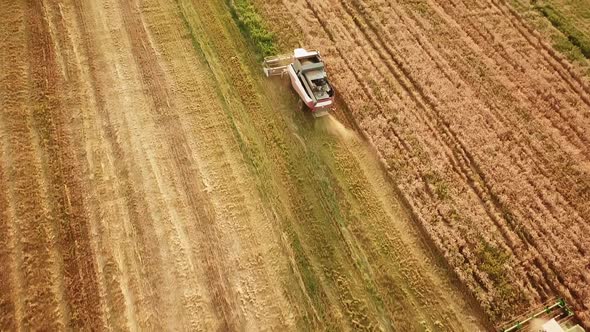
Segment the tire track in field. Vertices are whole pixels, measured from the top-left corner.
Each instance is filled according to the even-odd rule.
[[[515,16],[515,12],[496,2],[492,1],[488,6],[497,10],[500,16],[510,23],[511,28],[519,32],[521,36],[530,46],[535,52],[536,58],[529,60],[534,63],[539,63],[538,55],[540,55],[547,68],[549,68],[565,82],[569,85],[565,88],[575,93],[586,106],[590,106],[588,103],[588,88],[582,81],[577,74],[571,70],[571,65],[566,65],[563,58],[558,57],[556,53],[542,40],[538,33],[535,34],[529,27],[524,25],[521,19]],[[565,98],[562,98],[564,88],[557,89],[552,87],[559,92],[552,92],[549,88],[547,94],[539,90],[536,97],[541,97],[536,100],[548,103],[539,109],[549,108],[558,115],[559,119],[555,120],[551,119],[553,125],[563,131],[562,134],[570,140],[579,139],[583,143],[571,142],[584,151],[587,157],[589,155],[588,144],[588,138],[582,129],[574,125],[570,119],[575,118],[579,121],[585,121],[578,114],[580,110],[577,106],[577,100],[574,104]],[[572,104],[564,111],[569,111],[567,115],[563,113],[561,104]],[[560,82],[553,80],[550,82],[546,80],[548,86],[553,86]],[[523,60],[528,54],[523,54],[519,49],[515,49],[515,53],[523,56]],[[518,59],[506,60],[511,63],[519,63]],[[484,23],[483,29],[488,33],[491,33]],[[500,44],[500,49],[506,52],[504,47]],[[567,126],[565,130],[561,129],[562,126]],[[482,27],[475,29],[481,31]],[[518,68],[513,72],[518,73]],[[535,103],[535,98],[530,101]],[[511,14],[506,14],[507,10]],[[509,71],[505,74],[510,75]]]
[[[161,324],[162,312],[175,318],[167,318],[167,324],[188,324],[183,318],[193,322],[199,317],[203,318],[201,291],[197,288],[199,272],[195,268],[192,257],[196,254],[190,245],[186,227],[181,221],[193,219],[184,207],[191,205],[178,199],[182,194],[178,185],[172,183],[174,172],[166,169],[175,169],[165,157],[171,150],[151,140],[160,136],[160,129],[153,126],[167,123],[160,118],[154,123],[151,119],[149,101],[144,99],[142,90],[133,86],[142,79],[140,73],[134,73],[127,63],[135,63],[126,34],[118,4],[112,4],[104,14],[100,13],[96,17],[108,17],[110,25],[120,24],[119,33],[113,35],[111,43],[98,51],[89,48],[90,56],[98,68],[103,67],[106,61],[116,62],[115,68],[105,68],[97,78],[96,94],[100,97],[99,111],[115,157],[114,166],[122,191],[117,196],[123,195],[126,208],[119,213],[129,214],[131,230],[126,229],[129,239],[116,237],[112,238],[106,237],[103,246],[113,243],[126,253],[125,260],[117,262],[110,258],[110,267],[104,272],[114,276],[114,283],[121,276],[121,282],[133,282],[122,286],[125,293],[118,293],[111,304],[116,315],[126,309],[126,316],[117,318],[118,324],[136,323],[142,326],[157,326]],[[158,309],[148,303],[155,303],[160,306],[160,299],[167,304],[181,305],[180,312],[169,307]],[[119,107],[124,109],[136,107],[133,114],[121,114],[111,111]],[[110,51],[112,47],[119,48],[120,58],[110,59]],[[182,286],[179,291],[172,285],[162,285],[162,277]],[[115,83],[124,94],[119,97],[110,90]],[[86,37],[91,43],[100,42],[101,38],[99,34]],[[145,135],[136,133],[138,122],[145,126]],[[131,148],[119,144],[121,140],[132,142]],[[100,232],[108,234],[115,225],[110,225]],[[142,151],[145,155],[137,157],[131,150]],[[143,180],[152,182],[138,183],[138,176],[146,176]],[[158,249],[158,245],[169,246],[171,250]],[[170,272],[165,268],[171,263],[175,268]],[[141,254],[134,253],[135,241]],[[101,33],[100,27],[93,27],[94,33]],[[145,219],[146,215],[155,216],[156,220]],[[109,194],[100,194],[101,199],[107,199]],[[139,170],[148,171],[147,175],[138,174]],[[92,22],[92,18],[85,17],[86,22]],[[150,162],[146,164],[138,160],[144,159]],[[158,206],[157,210],[151,210],[154,204]],[[103,96],[116,96],[106,100]],[[160,260],[165,258],[169,259],[162,264]],[[127,265],[129,269],[120,271]],[[161,251],[163,258],[159,257]]]
[[[51,258],[50,253],[51,241],[46,233],[52,219],[42,202],[42,194],[39,188],[42,184],[38,162],[35,157],[35,150],[31,143],[34,135],[32,124],[32,108],[36,106],[28,101],[29,87],[28,65],[26,61],[27,39],[31,32],[27,29],[28,17],[26,4],[17,4],[2,8],[14,18],[11,23],[15,23],[14,34],[8,36],[6,50],[15,53],[7,55],[13,59],[10,67],[6,68],[5,85],[4,101],[2,110],[3,128],[8,134],[4,140],[4,157],[2,161],[6,163],[8,171],[6,175],[12,185],[5,188],[11,202],[15,202],[10,222],[13,241],[12,248],[14,257],[13,266],[3,266],[3,270],[12,270],[14,286],[20,286],[21,290],[16,289],[6,290],[19,298],[13,298],[17,307],[16,319],[22,319],[24,329],[44,321],[48,327],[59,328],[58,313],[53,309],[57,305],[55,290],[51,276]]]
[[[505,1],[490,0],[482,2],[481,6],[487,9],[494,10],[503,18],[505,18],[511,27],[533,48],[538,51],[537,56],[540,55],[543,60],[563,81],[567,83],[572,90],[576,92],[586,105],[590,107],[589,101],[590,87],[585,83],[574,69],[572,65],[565,60],[563,56],[559,55],[543,38],[540,34],[529,26],[516,11],[509,6]]]
[[[494,107],[490,105],[490,106],[488,107],[492,108]],[[457,64],[455,67],[459,67]],[[486,105],[488,105],[490,104],[486,103]],[[501,116],[498,117],[502,118]],[[484,92],[483,92],[484,94],[486,93]],[[517,100],[514,101],[517,102]],[[525,152],[528,153],[528,152],[529,151]],[[469,82],[472,83],[474,82]],[[539,150],[534,150],[537,151]],[[488,101],[484,101],[486,102]],[[532,158],[532,155],[531,156]]]
[[[98,169],[90,170],[98,175],[94,185],[98,190],[94,194],[97,199],[107,201],[119,197],[126,197],[122,203],[109,203],[110,209],[100,206],[92,207],[94,215],[102,219],[95,227],[97,246],[99,250],[97,260],[102,266],[101,272],[104,276],[102,289],[109,321],[109,325],[121,328],[137,328],[137,323],[143,326],[144,322],[138,322],[137,317],[146,307],[137,307],[135,301],[142,303],[146,301],[157,310],[157,301],[150,295],[152,289],[158,286],[154,280],[160,275],[156,271],[142,272],[136,261],[143,256],[148,264],[153,259],[157,260],[158,256],[152,251],[152,255],[147,255],[145,247],[154,248],[154,235],[147,232],[144,224],[148,225],[152,223],[145,198],[141,193],[141,186],[132,185],[133,165],[129,163],[128,154],[120,143],[126,133],[115,126],[115,121],[110,109],[117,99],[107,100],[108,88],[115,84],[104,67],[109,60],[103,48],[95,46],[101,43],[99,35],[104,27],[95,23],[106,15],[101,10],[90,5],[74,1],[72,11],[80,34],[75,42],[80,43],[83,54],[90,62],[86,73],[81,73],[81,82],[90,84],[90,102],[96,119],[88,119],[98,123],[87,126],[97,126],[100,134],[96,139],[105,141],[100,153],[93,151],[89,157],[96,158]],[[135,253],[131,254],[133,247],[125,247],[128,237],[140,240],[139,250],[141,256],[135,258]],[[146,313],[146,325],[156,327],[160,325],[153,315]],[[117,41],[113,35],[112,40],[102,41],[101,47],[112,47],[112,43]],[[120,219],[122,224],[114,225],[109,221]],[[141,287],[146,278],[149,285]],[[88,139],[95,134],[90,132]]]
[[[64,106],[59,89],[63,87],[54,42],[51,37],[48,24],[49,19],[41,2],[34,1],[29,4],[30,47],[32,51],[30,55],[31,80],[34,93],[31,99],[36,102],[33,111],[33,124],[40,140],[41,155],[46,156],[43,164],[48,165],[45,179],[53,207],[48,209],[57,222],[57,226],[49,225],[45,228],[49,238],[57,238],[55,244],[59,249],[52,257],[52,263],[56,265],[52,274],[63,274],[63,284],[58,283],[56,287],[60,324],[72,324],[76,326],[102,326],[102,317],[98,306],[99,300],[97,295],[96,268],[93,261],[88,258],[94,257],[89,238],[88,218],[84,204],[79,194],[81,190],[79,177],[80,167],[74,157],[69,135],[64,125],[66,116],[62,113]],[[61,280],[61,276],[54,275],[54,280]]]
[[[99,89],[103,81],[99,75],[101,66],[106,62],[101,55],[91,32],[97,29],[94,24],[93,16],[88,13],[82,2],[76,0],[66,4],[66,10],[72,16],[63,18],[69,22],[72,45],[76,45],[75,57],[78,62],[84,60],[88,63],[87,67],[78,64],[74,67],[79,74],[78,83],[85,88],[88,94],[85,101],[81,100],[85,109],[89,114],[84,120],[84,126],[85,139],[89,141],[87,148],[91,142],[100,140],[94,135],[96,130],[106,141],[104,148],[95,148],[86,156],[90,162],[89,171],[94,173],[97,167],[105,174],[105,165],[112,159],[117,166],[121,166],[123,156],[119,154],[112,158],[107,155],[100,159],[96,156],[99,150],[106,155],[108,149],[114,153],[121,151],[117,144],[116,135],[107,112],[105,98]],[[100,294],[107,324],[118,329],[127,328],[128,312],[120,308],[124,305],[125,300],[119,275],[119,268],[113,251],[117,247],[106,249],[109,238],[103,235],[109,225],[103,220],[109,220],[113,218],[117,210],[115,206],[106,201],[101,208],[89,203],[92,216],[97,217],[102,221],[94,224],[92,230],[95,239],[96,259],[100,274]],[[93,184],[97,191],[88,195],[96,202],[100,201],[101,197],[116,197],[118,193],[116,189],[105,188],[99,181],[117,177],[113,169],[112,173],[103,175],[97,171],[96,180]],[[91,124],[92,116],[96,116],[99,120],[97,125]],[[96,15],[96,20],[101,16]]]
[[[14,110],[22,111],[24,107],[21,96],[24,92],[17,87],[24,84],[25,74],[25,67],[22,63],[27,47],[17,41],[24,35],[24,18],[20,7],[14,3],[2,2],[0,6],[0,22],[6,23],[6,28],[0,30],[0,38],[3,48],[11,52],[0,52],[0,107],[0,202],[0,219],[1,229],[0,240],[2,245],[0,267],[2,269],[0,290],[4,296],[1,297],[1,310],[3,314],[0,319],[0,329],[22,329],[22,318],[24,314],[24,298],[22,291],[24,280],[20,266],[22,266],[22,248],[15,215],[17,211],[12,202],[12,191],[8,185],[8,181],[13,181],[14,177],[9,177],[14,162],[11,156],[13,152],[10,145],[11,139],[9,134],[11,128],[6,120],[10,118],[10,112]]]
[[[18,255],[15,251],[14,240],[14,229],[9,224],[11,219],[7,194],[4,189],[1,189],[0,195],[0,266],[4,272],[0,274],[0,290],[4,295],[0,300],[0,312],[2,312],[0,319],[0,327],[7,330],[16,330],[19,324],[17,314],[19,302],[17,289],[19,288],[19,284],[18,280],[14,280],[14,272],[12,268],[18,260]],[[0,166],[0,188],[8,188],[6,181],[2,163]],[[0,152],[0,160],[5,160],[6,157],[3,148]],[[0,142],[3,142],[3,133],[0,127]],[[3,98],[0,97],[0,103],[3,103]]]
[[[535,152],[539,152],[536,156],[542,160],[535,165],[535,167],[542,168],[544,169],[539,171],[546,177],[548,177],[546,168],[544,165],[548,164],[550,161],[541,154],[542,151],[538,143],[531,140],[527,140],[525,145],[523,145],[523,149],[526,149],[526,146],[531,146]],[[524,153],[527,153],[529,158],[534,158],[535,156],[528,151],[524,151]],[[515,104],[519,104],[519,99],[514,99],[510,101]],[[502,58],[506,59],[506,61],[511,61],[507,60],[507,56],[507,52],[501,51],[502,53],[506,53],[506,55],[502,55]],[[568,194],[559,188],[558,189],[563,196]],[[501,112],[497,112],[498,116],[501,120],[503,117]],[[488,104],[490,109],[497,108],[492,105]],[[509,104],[504,104],[504,101],[501,102],[505,105],[501,107],[508,107]],[[486,94],[486,91],[480,90],[482,94]],[[523,95],[523,99],[529,99],[525,95]],[[575,186],[575,183],[571,182],[571,186]],[[559,177],[566,177],[566,174],[564,174]],[[456,68],[462,68],[457,65]],[[470,83],[474,84],[471,80]],[[574,210],[572,213],[576,213]],[[555,145],[556,143],[552,143]]]
[[[194,220],[202,226],[203,236],[200,244],[203,249],[205,257],[203,258],[211,294],[212,304],[221,322],[220,330],[235,330],[240,322],[236,320],[237,312],[233,294],[226,275],[221,271],[227,269],[223,252],[218,247],[218,238],[211,203],[198,192],[203,192],[202,184],[195,180],[202,178],[197,169],[189,170],[187,166],[195,163],[190,156],[190,151],[179,121],[176,115],[172,113],[174,108],[169,99],[163,70],[159,65],[154,51],[149,44],[147,33],[136,9],[131,8],[132,4],[128,1],[120,1],[132,45],[134,55],[144,81],[154,104],[155,115],[165,121],[169,122],[172,128],[178,128],[165,137],[169,139],[167,143],[181,177],[184,193],[192,210]]]
[[[75,19],[71,18],[77,16],[71,3],[60,3],[54,2],[46,5],[46,10],[52,31],[51,35],[55,42],[62,73],[65,81],[62,98],[65,109],[80,109],[85,116],[80,119],[73,117],[68,125],[75,129],[70,130],[71,142],[86,142],[86,148],[91,140],[88,133],[96,130],[89,128],[87,119],[90,112],[90,103],[95,102],[91,96],[83,97],[85,91],[96,91],[92,87],[93,81],[89,79],[84,69],[80,64],[80,58],[84,56],[79,47],[85,48],[82,44],[76,45],[79,35],[78,26],[87,27],[84,23],[80,23]],[[98,183],[88,184],[89,179],[81,178],[81,186],[85,188],[93,188],[93,191],[85,189],[86,195],[92,199],[84,198],[89,220],[89,235],[97,271],[97,286],[100,303],[96,305],[101,309],[105,324],[113,325],[112,313],[108,304],[115,296],[119,286],[112,274],[105,275],[107,271],[113,272],[114,258],[105,253],[102,237],[98,230],[104,231],[103,222],[97,223],[96,220],[107,218],[103,211],[97,213],[93,203],[97,203],[98,199],[93,193],[95,188],[101,187]],[[87,174],[91,172],[99,174],[92,166],[81,164],[80,174]],[[86,156],[88,160],[92,160],[92,156]],[[123,322],[118,326],[124,326]]]

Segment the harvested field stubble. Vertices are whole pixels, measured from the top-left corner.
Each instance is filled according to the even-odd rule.
[[[406,1],[402,0],[270,1],[254,0],[284,46],[291,47],[299,44],[321,49],[328,62],[333,81],[353,116],[372,143],[419,221],[462,282],[478,300],[494,322],[505,321],[556,295],[564,296],[573,307],[586,327],[590,327],[590,155],[590,90],[584,78],[503,0]]]

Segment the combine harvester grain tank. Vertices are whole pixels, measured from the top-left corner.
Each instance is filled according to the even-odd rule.
[[[292,55],[284,55],[265,57],[263,64],[263,71],[267,77],[288,75],[292,86],[303,102],[311,111],[314,117],[319,117],[327,115],[334,103],[334,91],[328,80],[325,64],[322,59],[319,51],[308,51],[302,48],[297,48]]]

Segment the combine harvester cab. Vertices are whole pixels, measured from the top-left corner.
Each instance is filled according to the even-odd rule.
[[[314,117],[320,117],[328,114],[334,102],[334,91],[328,80],[324,64],[318,51],[309,51],[299,48],[294,50],[293,56],[277,56],[265,58],[263,65],[264,72],[267,77],[288,74],[293,88],[297,93],[306,106],[310,109]]]

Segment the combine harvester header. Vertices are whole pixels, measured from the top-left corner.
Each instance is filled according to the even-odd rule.
[[[315,118],[327,115],[333,104],[334,100],[334,91],[328,80],[325,65],[318,51],[308,51],[302,48],[294,49],[293,55],[284,55],[265,57],[263,64],[263,71],[267,77],[276,76],[282,76],[286,73],[289,75],[292,87],[297,93],[305,104],[311,111]]]
[[[514,332],[518,331],[537,332],[586,332],[583,328],[578,325],[573,323],[574,313],[562,298],[550,302],[546,305],[536,310],[527,317],[527,316],[512,323],[506,327],[499,330],[501,332]],[[535,326],[535,320],[541,320],[541,326]]]

